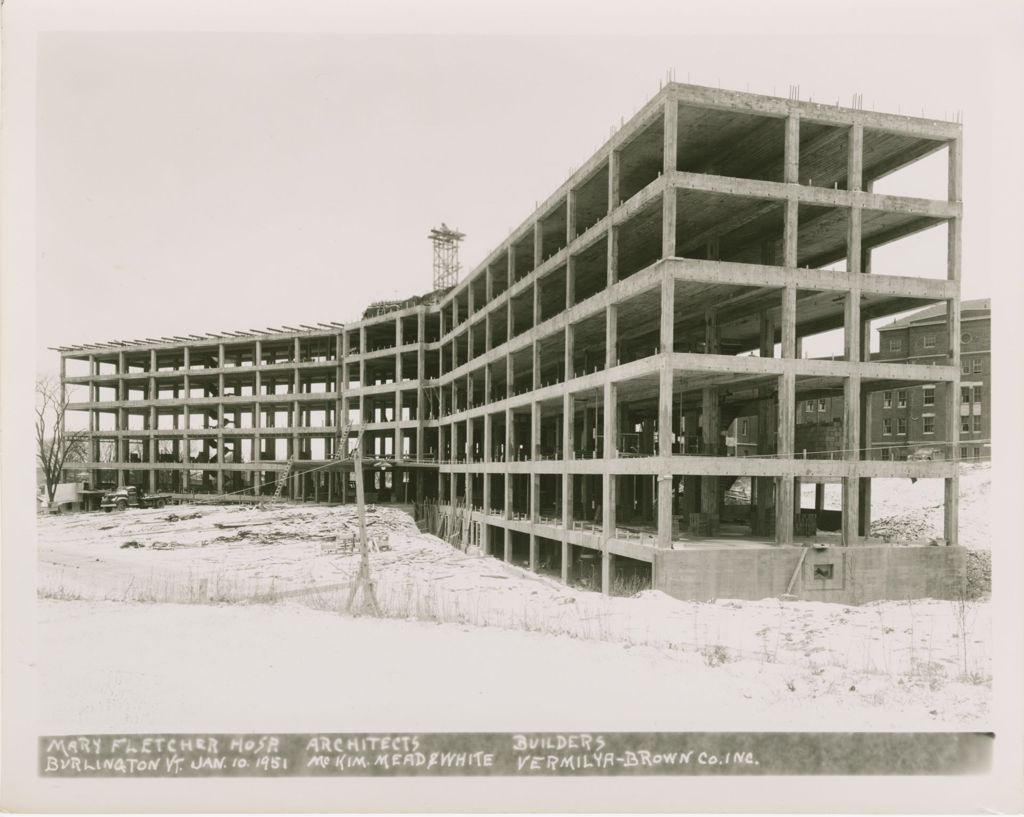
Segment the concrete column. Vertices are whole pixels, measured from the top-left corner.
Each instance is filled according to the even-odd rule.
[[[784,182],[799,184],[799,143],[800,115],[798,111],[791,111],[786,120],[784,143]],[[796,266],[787,263],[786,266]]]
[[[609,227],[607,239],[607,286],[611,286],[618,281],[618,228],[609,223]]]
[[[670,95],[664,102],[664,144],[662,173],[665,177],[665,186],[663,195],[662,240],[662,258],[674,258],[676,251],[676,231],[677,197],[675,189],[670,185],[671,175],[676,170],[678,133],[678,101]]]
[[[845,379],[844,386],[844,460],[855,462],[859,460],[861,417],[860,373],[856,373]],[[843,504],[842,527],[844,545],[853,545],[859,542],[860,525],[859,520],[860,490],[859,479],[856,475],[843,478]]]
[[[861,316],[861,292],[859,287],[855,287],[846,293],[844,308],[844,356],[847,361],[860,362],[863,349],[861,332],[863,328]]]
[[[539,267],[543,261],[543,230],[541,221],[539,220],[533,224],[533,268],[535,269]]]
[[[531,345],[532,386],[534,392],[541,387],[541,374],[540,347],[538,341],[534,340]]]
[[[792,359],[796,358],[796,286],[789,285],[784,288],[782,295],[781,318],[781,350],[783,358]]]
[[[567,192],[566,203],[566,246],[567,248],[576,237],[576,192],[573,188]]]
[[[489,515],[491,512],[491,502],[490,498],[491,486],[491,473],[486,470],[483,474],[483,505],[484,513]],[[483,524],[484,545],[485,543],[484,551],[485,555],[489,555],[489,536],[487,533],[487,525]]]
[[[796,198],[791,198],[786,201],[785,208],[785,218],[783,244],[783,266],[790,268],[797,268],[798,250],[798,204]]]
[[[849,132],[848,141],[848,154],[847,187],[849,191],[860,191],[862,187],[863,165],[863,125],[854,123]],[[862,273],[862,211],[860,206],[855,205],[850,208],[849,216],[847,250],[847,268],[849,272]]]
[[[947,459],[959,463],[960,422],[960,383],[961,361],[960,315],[961,307],[960,298],[956,297],[946,302],[947,319],[947,334],[949,343],[948,362],[956,373],[955,380],[947,384],[944,391],[946,423],[945,434],[948,448]],[[948,545],[956,545],[959,541],[958,527],[959,523],[958,505],[959,495],[959,466],[952,476],[944,479],[944,537]]]
[[[562,483],[562,514],[563,536],[563,581],[564,577],[565,554],[567,550],[565,537],[572,525],[573,489],[572,475],[569,470],[569,464],[572,458],[573,444],[573,396],[567,392],[563,394],[563,413],[562,436],[563,460]]]
[[[609,154],[608,189],[608,214],[612,214],[619,204],[620,190],[620,151],[613,149]],[[608,285],[610,286],[618,280],[618,233],[610,218],[608,222],[607,249],[607,261]]]
[[[617,321],[618,309],[618,304],[610,304],[606,309],[606,349],[605,372],[609,371],[613,368],[618,365],[618,354],[617,345],[618,325]]]
[[[948,232],[947,245],[947,279],[954,281],[961,281],[962,226],[962,219],[957,217],[949,220],[947,227]],[[949,158],[948,163],[948,199],[953,202],[962,202],[962,140],[958,138],[949,142],[948,147]]]
[[[540,436],[541,428],[542,410],[540,402],[534,401],[531,404],[531,449],[530,454],[531,460],[536,461],[540,458]]]
[[[574,305],[575,297],[575,260],[573,255],[569,254],[566,260],[566,298],[565,303],[567,309]]]
[[[792,459],[794,450],[795,396],[795,373],[787,372],[779,377],[777,451],[778,459]],[[788,477],[779,477],[776,481],[776,544],[791,544],[793,540],[794,494],[794,481]]]
[[[574,336],[575,330],[573,324],[568,324],[565,329],[564,342],[564,358],[565,382],[568,383],[574,376],[574,367],[573,363],[574,353]]]

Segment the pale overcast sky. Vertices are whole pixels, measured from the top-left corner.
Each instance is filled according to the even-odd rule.
[[[467,234],[461,259],[468,272],[608,138],[610,128],[651,98],[670,67],[678,81],[787,96],[789,84],[800,84],[801,98],[846,105],[859,92],[866,108],[951,119],[962,110],[965,124],[965,186],[964,298],[989,296],[991,269],[1008,259],[992,257],[988,232],[993,215],[992,110],[997,94],[990,51],[968,12],[936,16],[928,30],[893,11],[886,34],[840,36],[839,17],[804,17],[801,34],[625,36],[531,36],[304,33],[46,33],[37,41],[37,366],[54,371],[57,345],[356,319],[370,300],[423,293],[431,288],[430,228],[444,221]],[[944,169],[937,185],[919,173],[891,192],[944,196]],[[723,6],[690,20],[713,30],[738,8]],[[682,10],[700,6],[668,6],[666,32],[686,28]],[[917,262],[912,245],[895,262]],[[937,263],[922,244],[922,263]],[[749,30],[740,14],[735,30]]]

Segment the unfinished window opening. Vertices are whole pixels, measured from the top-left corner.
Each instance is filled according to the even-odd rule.
[[[491,443],[490,460],[496,462],[504,462],[506,459],[506,418],[505,411],[489,414],[488,418],[491,424]]]
[[[659,375],[655,373],[622,381],[616,384],[614,391],[615,401],[615,427],[614,448],[616,456],[627,458],[653,456],[658,453],[658,422],[660,398]]]
[[[529,407],[519,409],[514,409],[511,413],[511,461],[527,461],[532,459],[533,444],[532,435],[532,413]]]
[[[488,397],[488,402],[493,402],[505,399],[508,395],[507,382],[507,362],[505,357],[501,357],[488,366],[490,373],[491,394]]]
[[[608,275],[607,237],[603,237],[589,246],[573,257],[572,262],[572,290],[573,294],[572,305],[580,303],[607,288]]]
[[[602,475],[575,474],[571,476],[572,487],[572,511],[570,519],[571,528],[575,531],[593,534],[600,534],[602,523]]]
[[[117,358],[108,359],[96,358],[96,370],[95,374],[102,376],[105,375],[112,375],[118,373],[117,369],[118,363]]]
[[[467,429],[472,432],[471,437],[471,442],[468,446],[468,456],[470,462],[482,462],[484,459],[484,424],[485,422],[483,417],[471,418],[467,423]]]
[[[150,363],[150,355],[147,353],[143,355],[126,356],[125,361],[125,369],[126,373],[134,374],[145,373],[149,371]]]
[[[202,369],[214,369],[219,367],[219,349],[216,345],[212,347],[191,347],[189,350],[189,370]]]
[[[870,249],[870,271],[875,274],[919,277],[933,279],[946,279],[948,275],[948,224],[935,218],[917,217],[905,214],[892,214],[864,210],[864,246]]]
[[[292,341],[270,342],[265,341],[261,347],[262,365],[267,366],[294,362],[294,344]]]
[[[538,342],[539,372],[539,383],[542,388],[564,382],[565,378],[565,332],[558,332],[544,338]]]
[[[521,567],[528,568],[530,560],[530,535],[519,531],[509,530],[508,532],[509,542],[508,550],[509,556],[508,562]]]
[[[538,459],[549,460],[559,460],[563,458],[563,410],[562,399],[559,397],[554,399],[543,401],[537,405],[540,412],[539,423],[539,435],[536,447]]]
[[[535,539],[536,547],[536,560],[535,569],[537,573],[560,578],[562,570],[562,547],[560,541],[536,535]]]
[[[64,414],[65,429],[69,431],[87,431],[89,428],[89,411],[75,410],[68,409]]]
[[[849,127],[815,122],[801,118],[799,124],[799,183],[803,185],[844,190],[848,188]]]
[[[885,132],[865,128],[863,145],[865,189],[881,194],[940,200],[946,200],[948,196],[948,174],[949,154],[947,145],[940,141],[905,135]]]
[[[620,302],[615,309],[617,342],[614,361],[616,365],[624,364],[660,353],[661,288],[657,287]]]
[[[849,208],[801,204],[798,209],[797,266],[802,267],[819,268],[832,267],[844,271],[851,268],[848,257]]]
[[[255,345],[251,343],[243,345],[225,345],[224,354],[224,366],[233,368],[254,365],[255,357]]]
[[[424,354],[424,375],[427,380],[436,380],[440,375],[440,351],[436,349],[432,350],[426,350]]]
[[[512,299],[512,337],[516,337],[533,328],[534,324],[534,284]]]
[[[336,341],[333,335],[324,337],[304,338],[300,339],[300,353],[299,358],[300,362],[324,362],[336,360]]]
[[[567,306],[566,299],[566,267],[563,265],[538,281],[540,306],[540,321],[544,322],[562,313]]]
[[[454,358],[454,368],[458,368],[468,362],[469,358],[469,331],[465,330],[456,337],[453,342]]]
[[[165,372],[172,371],[176,371],[184,367],[184,362],[183,357],[178,353],[168,352],[166,353],[158,353],[156,358],[157,366],[157,371],[161,371]]]
[[[573,377],[579,377],[604,370],[605,364],[607,343],[606,330],[607,316],[606,311],[602,311],[573,325]]]
[[[520,281],[534,270],[534,237],[533,230],[529,229],[520,238],[513,242],[512,247],[514,270],[513,283]]]
[[[658,261],[662,256],[662,225],[663,209],[661,196],[648,203],[617,228],[618,269],[618,280],[623,280]]]
[[[366,348],[363,353],[368,353],[395,348],[397,344],[397,327],[395,321],[392,319],[365,326],[365,338]]]
[[[511,488],[511,501],[512,518],[521,521],[528,521],[530,517],[530,474],[509,474],[508,478]]]
[[[453,328],[457,327],[466,321],[469,317],[469,293],[468,288],[463,287],[458,291],[452,301]]]
[[[678,170],[694,173],[773,181],[782,181],[786,121],[779,117],[767,117],[733,111],[683,104],[679,106],[676,166]]]
[[[664,124],[663,117],[658,117],[619,149],[619,193],[620,201],[615,204],[627,201],[657,179],[661,174],[664,164]]]
[[[591,389],[575,393],[572,400],[573,422],[572,440],[573,444],[571,459],[602,459],[604,447],[603,442],[604,412],[603,389]]]
[[[403,316],[400,320],[402,345],[406,346],[419,343],[419,319],[417,314]]]
[[[495,310],[490,313],[490,348],[493,349],[497,348],[508,341],[508,331],[507,308],[503,305],[502,307]]]
[[[529,346],[509,356],[512,368],[512,395],[524,394],[533,390],[534,375],[533,366],[533,348]]]
[[[469,358],[475,358],[485,353],[487,346],[487,328],[485,319],[481,318],[470,327],[469,334],[470,343]]]
[[[62,361],[64,368],[65,376],[69,378],[88,377],[93,373],[90,370],[89,363],[87,359],[68,357],[63,357]]]
[[[604,162],[601,166],[577,187],[575,191],[575,219],[573,237],[582,235],[606,216],[609,210],[608,201],[608,163]]]
[[[469,384],[469,395],[470,407],[483,406],[487,401],[487,397],[485,393],[485,367],[480,367],[467,376]]]
[[[783,265],[784,204],[777,201],[681,189],[677,191],[676,257],[704,260],[779,266]]]
[[[509,288],[508,273],[508,260],[507,253],[502,253],[501,256],[487,267],[487,275],[490,279],[492,292],[492,298],[496,299]]]
[[[564,249],[567,243],[567,204],[564,198],[553,210],[540,219],[541,261],[545,261]]]
[[[395,366],[395,362],[393,357],[371,360],[366,360],[364,372],[366,380],[365,386],[384,385],[394,384],[396,375]]]

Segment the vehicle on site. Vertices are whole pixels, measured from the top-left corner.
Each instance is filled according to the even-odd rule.
[[[123,511],[130,507],[147,508],[163,508],[170,500],[170,496],[163,494],[147,495],[143,488],[135,486],[124,486],[104,494],[99,507],[106,512],[114,510]]]

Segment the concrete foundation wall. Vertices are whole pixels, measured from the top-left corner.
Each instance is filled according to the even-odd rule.
[[[724,598],[757,600],[784,595],[799,564],[799,571],[791,593],[804,600],[857,604],[871,601],[925,598],[949,599],[958,597],[964,591],[966,580],[966,549],[958,547],[917,547],[867,546],[822,549],[793,547],[742,549],[657,551],[655,556],[654,587],[678,599],[702,601]],[[805,550],[807,555],[800,566],[800,556]],[[831,565],[831,578],[827,577]]]

